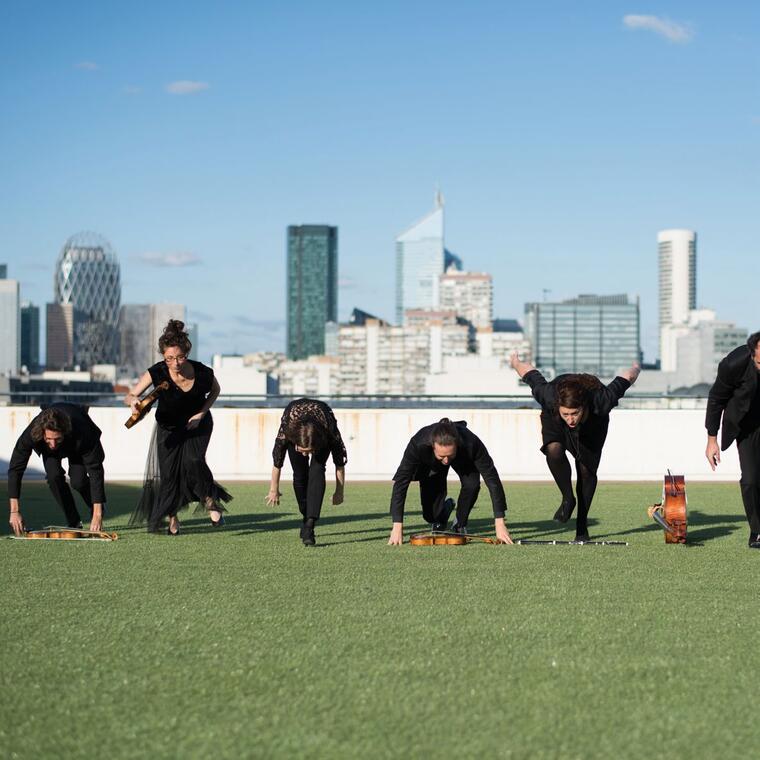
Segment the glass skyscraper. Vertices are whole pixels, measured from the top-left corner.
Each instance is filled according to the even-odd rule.
[[[96,233],[84,232],[73,236],[66,241],[57,260],[54,278],[54,299],[56,305],[73,307],[74,313],[82,316],[73,321],[73,364],[86,367],[96,364],[114,364],[118,362],[119,347],[117,329],[121,295],[120,267],[115,253],[107,241]]]
[[[21,339],[20,360],[22,366],[26,366],[29,372],[35,372],[39,370],[40,354],[39,350],[40,338],[40,308],[26,301],[21,303],[20,313],[21,325]]]
[[[322,355],[325,351],[325,324],[337,319],[338,228],[326,225],[292,225],[287,230],[287,355],[289,359],[302,359],[312,355]]]
[[[532,345],[534,363],[537,368],[554,376],[565,373],[588,373],[607,378],[613,377],[621,369],[640,361],[640,321],[638,300],[629,303],[628,295],[607,296],[581,295],[577,298],[556,303],[538,302],[525,304],[525,332]]]
[[[442,198],[439,193],[436,198],[436,207],[433,211],[399,235],[396,239],[396,324],[403,324],[404,312],[409,309],[438,309],[440,296],[439,285],[440,276],[444,271],[446,257],[444,243],[444,211]],[[450,262],[454,264],[457,258],[450,254]]]

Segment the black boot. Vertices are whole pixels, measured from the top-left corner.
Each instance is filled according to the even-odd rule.
[[[316,544],[314,529],[314,520],[310,517],[302,525],[300,533],[300,538],[305,546],[315,546]]]

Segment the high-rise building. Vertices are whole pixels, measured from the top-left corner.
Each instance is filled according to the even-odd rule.
[[[675,370],[675,357],[669,349],[671,343],[667,340],[664,330],[672,325],[686,324],[689,320],[689,312],[696,308],[696,252],[697,236],[695,231],[683,229],[671,229],[658,232],[659,290],[659,315],[661,367],[663,371]]]
[[[39,371],[40,363],[40,308],[25,300],[20,307],[21,333],[20,363],[31,373]]]
[[[444,271],[446,259],[444,241],[444,205],[442,196],[437,193],[434,210],[396,237],[396,307],[395,318],[398,325],[402,324],[405,311],[412,309],[438,309],[440,304],[440,276]],[[450,262],[456,266],[455,256],[451,255]]]
[[[20,366],[20,321],[19,282],[15,280],[2,278],[0,282],[0,375],[8,376],[17,374]]]
[[[440,276],[440,309],[445,310],[451,310],[470,323],[474,327],[479,329],[491,326],[493,310],[493,282],[490,274],[465,272],[452,269],[447,271]]]
[[[48,370],[55,370],[72,369],[75,365],[75,356],[76,336],[75,325],[86,321],[86,315],[75,309],[71,303],[67,304],[50,303],[46,304],[46,366]]]
[[[7,264],[0,264],[0,280],[8,278],[7,277]]]
[[[323,355],[325,350],[325,323],[337,320],[338,228],[326,225],[288,226],[287,235],[287,355],[289,359],[302,359],[312,355]]]
[[[161,359],[158,347],[158,340],[170,318],[185,321],[185,306],[177,304],[125,304],[120,307],[118,329],[120,340],[120,366],[131,376],[137,376]]]
[[[56,304],[65,306],[70,305],[82,316],[74,320],[73,363],[85,367],[97,364],[115,364],[118,360],[119,345],[117,327],[121,296],[120,267],[115,253],[107,241],[96,233],[84,232],[73,236],[66,241],[57,260],[54,278],[54,299]]]
[[[640,361],[640,319],[638,298],[632,303],[625,294],[608,296],[584,295],[557,303],[547,302],[526,303],[525,308],[525,331],[533,349],[533,362],[537,368],[555,375],[566,373],[591,373],[605,378],[614,376],[618,370]]]

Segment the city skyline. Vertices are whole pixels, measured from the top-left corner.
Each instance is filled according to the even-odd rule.
[[[591,2],[573,10],[560,3],[499,5],[477,2],[466,12],[448,3],[389,4],[372,10],[335,2],[316,8],[243,8],[226,4],[217,13],[195,4],[168,3],[123,17],[98,3],[64,7],[46,3],[9,8],[0,35],[0,95],[14,118],[2,121],[3,180],[0,184],[0,231],[10,276],[21,281],[21,297],[41,307],[51,300],[52,264],[65,239],[77,229],[95,229],[111,241],[122,262],[124,303],[186,302],[189,320],[202,324],[200,354],[285,347],[285,229],[292,224],[327,224],[340,227],[339,320],[357,307],[392,321],[395,283],[394,237],[427,212],[436,185],[447,195],[446,244],[466,261],[466,270],[493,274],[495,317],[521,317],[525,302],[571,298],[582,293],[640,295],[645,359],[654,360],[658,341],[657,232],[677,227],[698,231],[697,307],[712,307],[720,317],[756,330],[751,277],[736,278],[736,272],[750,272],[757,257],[757,141],[760,119],[751,72],[760,24],[760,10],[750,2],[729,3],[732,13],[705,3],[670,2],[658,16],[644,17],[629,3]]]

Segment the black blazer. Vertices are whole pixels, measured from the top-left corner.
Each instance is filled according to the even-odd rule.
[[[492,459],[482,441],[466,427],[466,422],[456,422],[460,440],[455,457],[449,465],[444,465],[433,455],[432,432],[435,425],[429,425],[419,430],[410,440],[403,455],[402,460],[393,478],[394,483],[392,492],[390,512],[394,522],[402,522],[406,495],[410,482],[434,475],[444,476],[450,466],[459,476],[477,471],[481,475],[489,490],[493,506],[494,517],[504,517],[507,507],[504,489]]]
[[[721,449],[726,450],[741,432],[741,422],[749,410],[758,386],[758,371],[755,366],[748,345],[743,345],[733,350],[719,363],[716,380],[709,391],[705,422],[708,435],[716,437],[722,422]]]
[[[90,478],[91,494],[94,503],[105,503],[104,472],[103,467],[104,453],[100,443],[101,431],[81,406],[68,403],[56,403],[51,405],[65,413],[71,421],[72,431],[65,438],[61,446],[54,451],[50,450],[42,440],[37,442],[32,439],[31,430],[34,420],[23,432],[15,445],[8,468],[8,498],[19,498],[22,479],[30,457],[33,451],[43,458],[74,459],[83,463]]]

